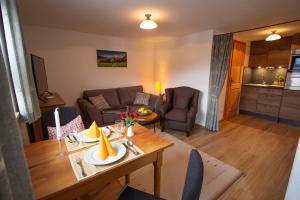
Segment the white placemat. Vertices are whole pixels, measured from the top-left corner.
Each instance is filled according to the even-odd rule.
[[[109,170],[119,166],[132,160],[142,156],[144,153],[140,148],[135,145],[134,144],[135,149],[140,153],[136,155],[129,150],[127,149],[126,155],[123,158],[116,162],[108,165],[97,166],[86,163],[83,158],[84,152],[87,150],[78,151],[80,152],[75,152],[69,155],[69,159],[74,173],[78,181],[89,177],[94,175],[98,173],[102,173]],[[78,158],[79,156],[80,160],[81,158],[82,164],[87,175],[88,176],[83,177],[82,175],[80,166],[76,163],[76,158]],[[123,139],[116,141],[121,143],[125,140]]]
[[[75,142],[72,136],[71,135],[71,139],[74,141],[72,142],[71,143],[67,137],[64,138],[64,139],[67,149],[68,152],[72,152],[84,148],[96,145],[98,142],[99,141],[86,143],[84,142],[78,142],[80,143]],[[124,136],[118,131],[111,126],[108,127],[111,129],[110,136],[109,134],[108,138],[110,141],[116,140]]]

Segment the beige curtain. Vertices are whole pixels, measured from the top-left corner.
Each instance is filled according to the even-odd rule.
[[[230,59],[231,51],[233,43],[233,33],[227,33],[229,34],[215,35],[213,38],[213,43],[211,60],[210,73],[210,81],[209,90],[208,105],[206,118],[206,122],[205,126],[208,130],[215,131],[219,130],[219,118],[218,114],[219,96],[223,87],[227,72]]]

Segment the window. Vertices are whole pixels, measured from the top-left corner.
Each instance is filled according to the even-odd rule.
[[[34,122],[40,115],[38,100],[33,79],[32,71],[27,62],[22,33],[17,10],[16,2],[8,0],[2,0],[1,3],[1,50],[4,57],[5,63],[10,81],[11,96],[14,104],[15,111],[17,111],[20,113],[20,117],[24,119],[28,123]]]

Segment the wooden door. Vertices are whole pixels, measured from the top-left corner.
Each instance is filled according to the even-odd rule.
[[[246,48],[246,44],[243,42],[238,41],[234,40],[233,49],[231,54],[231,58],[228,73],[227,89],[226,96],[224,112],[224,119],[229,119],[238,115],[239,111],[239,106],[241,91],[242,80],[244,64],[245,52]]]

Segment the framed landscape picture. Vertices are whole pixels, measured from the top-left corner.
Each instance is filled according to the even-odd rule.
[[[127,67],[127,54],[126,52],[116,51],[101,50],[97,50],[97,66],[100,67]]]

